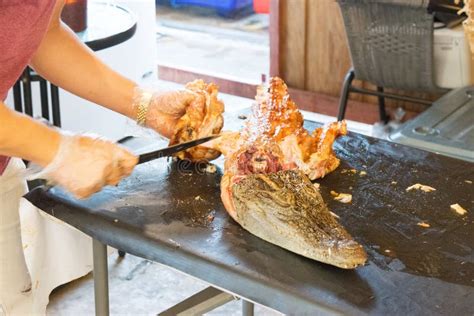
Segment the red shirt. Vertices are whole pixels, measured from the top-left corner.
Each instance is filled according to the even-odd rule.
[[[8,91],[14,84],[30,61],[33,55],[39,46],[47,30],[54,6],[56,0],[0,0],[0,100],[5,100]],[[0,155],[0,176],[8,163],[9,158]]]

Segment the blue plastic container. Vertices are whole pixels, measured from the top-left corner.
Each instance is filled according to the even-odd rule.
[[[174,7],[187,6],[187,5],[204,7],[215,9],[220,15],[228,16],[247,7],[251,7],[253,4],[253,0],[170,0],[170,4]]]

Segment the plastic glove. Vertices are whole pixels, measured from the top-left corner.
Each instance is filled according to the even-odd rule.
[[[187,90],[183,90],[167,92],[153,92],[140,88],[136,88],[134,98],[134,109],[138,107],[139,102],[148,102],[148,106],[146,114],[145,125],[146,126],[153,129],[168,139],[172,137],[175,130],[175,126],[178,120],[185,114],[187,107],[192,106],[201,107],[205,107],[205,100],[203,95]]]
[[[107,185],[117,185],[121,179],[131,174],[132,170],[138,162],[138,158],[126,149],[120,146],[108,141],[94,137],[82,135],[62,135],[61,143],[53,161],[40,172],[28,177],[29,180],[40,178],[48,180],[51,184],[57,184],[73,194],[76,198],[85,198],[100,190]]]

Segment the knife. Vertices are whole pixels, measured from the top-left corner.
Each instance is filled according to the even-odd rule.
[[[216,134],[218,135],[213,135],[186,142],[174,145],[147,153],[141,154],[139,156],[138,165],[153,160],[164,157],[170,156],[176,153],[207,142],[211,140],[221,136],[220,134]]]
[[[182,143],[174,145],[139,155],[138,163],[136,164],[141,164],[147,162],[157,159],[170,156],[181,151],[188,149],[193,147],[207,142],[221,136],[221,134],[213,135]],[[41,183],[45,191],[47,191],[56,185],[53,183]],[[118,143],[123,143],[134,137],[126,137],[126,138],[119,140]],[[33,180],[38,180],[44,182],[45,180],[38,178],[33,178]],[[29,176],[26,173],[25,178]]]

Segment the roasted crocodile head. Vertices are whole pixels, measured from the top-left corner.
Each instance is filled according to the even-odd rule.
[[[252,174],[238,179],[231,187],[230,197],[226,197],[235,211],[232,215],[241,226],[253,234],[269,242],[309,258],[347,269],[354,268],[365,263],[366,259],[366,254],[362,246],[355,242],[350,235],[339,223],[326,206],[319,191],[309,180],[303,172],[296,170],[283,170],[275,173],[263,174]]]
[[[290,98],[286,84],[279,78],[271,78],[269,88],[260,87],[257,92],[256,102],[252,109],[252,113],[241,132],[228,132],[204,146],[211,149],[204,155],[188,151],[186,157],[196,160],[213,157],[215,152],[221,152],[225,157],[225,173],[221,182],[221,197],[227,211],[234,220],[251,233],[267,241],[304,256],[342,268],[353,268],[366,262],[366,254],[364,250],[337,221],[325,204],[318,190],[309,180],[323,177],[339,166],[339,160],[333,151],[332,146],[336,138],[347,133],[345,121],[335,122],[315,130],[311,133],[303,128],[303,118],[296,105]],[[221,108],[216,100],[216,90],[209,86],[207,94],[212,96],[208,112],[189,108],[174,141],[179,142],[197,137],[191,131],[198,131],[206,134],[219,132],[222,126],[220,119]],[[201,91],[206,87],[200,84]]]

